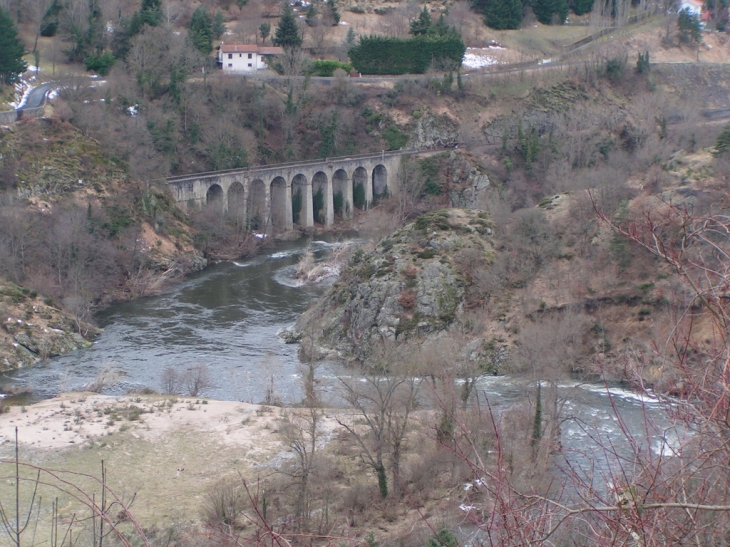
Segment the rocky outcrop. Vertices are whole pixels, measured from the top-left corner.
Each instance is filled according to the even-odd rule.
[[[487,175],[479,170],[467,161],[461,159],[461,161],[455,161],[455,168],[452,177],[453,183],[449,189],[449,196],[453,207],[459,208],[472,209],[478,208],[483,203],[487,192],[490,187],[490,181]],[[451,156],[456,156],[453,152]]]
[[[448,115],[438,116],[429,113],[424,115],[417,120],[414,127],[410,132],[410,137],[408,143],[408,148],[419,150],[438,148],[453,148],[458,144],[459,132],[458,134],[459,124]]]
[[[368,362],[384,341],[403,342],[434,336],[447,329],[463,311],[470,276],[461,259],[467,255],[487,263],[493,255],[491,240],[492,226],[487,214],[469,210],[453,209],[428,213],[392,235],[380,241],[372,252],[356,251],[340,278],[315,305],[301,316],[294,331],[304,336],[305,342],[300,346],[306,357],[318,359],[331,357]]]
[[[100,334],[100,330],[82,321],[78,321],[44,301],[33,291],[9,283],[0,285],[0,325],[0,372],[33,365],[43,359],[60,355],[77,349],[90,347],[93,339]]]

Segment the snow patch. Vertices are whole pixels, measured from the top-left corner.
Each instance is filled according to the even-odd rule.
[[[498,61],[484,52],[489,50],[482,48],[467,48],[467,51],[464,56],[462,63],[464,67],[471,69],[479,69],[494,65],[498,63]]]
[[[9,103],[12,108],[17,109],[23,107],[26,103],[29,95],[33,88],[28,81],[22,80],[15,84],[16,97],[16,101]]]

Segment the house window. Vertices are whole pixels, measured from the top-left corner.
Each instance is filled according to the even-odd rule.
[[[228,59],[232,59],[233,57],[233,56],[230,52],[228,55]]]
[[[233,64],[232,63],[228,63],[228,67],[231,68],[233,67]]]
[[[252,55],[250,52],[248,55],[248,59],[252,59]]]
[[[248,67],[252,67],[252,63],[248,63]]]

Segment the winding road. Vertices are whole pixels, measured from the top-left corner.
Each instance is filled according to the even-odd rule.
[[[24,105],[18,108],[17,110],[21,110],[38,107],[42,106],[47,94],[59,84],[55,82],[47,82],[33,88],[28,95]]]

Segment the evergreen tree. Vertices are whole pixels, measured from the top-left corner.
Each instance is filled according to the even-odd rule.
[[[356,35],[354,29],[350,26],[347,33],[345,43],[350,47],[354,46],[356,39]]]
[[[543,24],[552,24],[555,19],[558,24],[562,24],[567,16],[568,10],[566,0],[531,0],[530,3],[534,13],[539,22]]]
[[[194,47],[203,55],[209,55],[212,49],[213,30],[212,25],[212,19],[204,6],[200,5],[194,12],[191,19],[189,29],[189,37]]]
[[[326,4],[328,8],[330,18],[332,22],[332,26],[336,26],[340,24],[341,17],[336,5],[335,0],[327,0]]]
[[[269,22],[265,22],[260,25],[259,30],[260,35],[262,39],[262,43],[265,43],[266,40],[270,34],[271,30],[271,26]]]
[[[650,71],[650,52],[647,50],[645,53],[639,52],[637,61],[636,66],[636,71],[639,75]]]
[[[424,6],[423,10],[420,12],[419,17],[411,22],[410,27],[410,34],[415,36],[427,34],[432,24],[432,19],[430,13],[426,7]]]
[[[691,13],[688,8],[686,8],[680,11],[678,19],[679,38],[681,42],[699,44],[701,40],[701,31],[700,20],[698,16]]]
[[[281,47],[286,51],[291,52],[301,47],[303,39],[297,25],[297,22],[291,7],[287,1],[284,5],[284,10],[278,24],[273,41],[274,45]]]
[[[25,52],[24,48],[17,35],[17,29],[8,11],[0,7],[0,86],[4,84],[12,84],[17,81],[18,77],[27,69],[27,64],[22,58]]]
[[[52,3],[44,15],[40,29],[40,35],[44,37],[51,37],[56,35],[58,28],[59,20],[59,16],[62,12],[65,6],[58,0],[52,0]]]
[[[535,459],[537,454],[539,441],[542,439],[542,414],[541,391],[541,384],[538,380],[537,389],[535,411],[533,422],[533,430],[531,436],[531,444],[533,452],[533,460]]]
[[[572,0],[571,5],[573,12],[577,15],[582,15],[591,12],[593,6],[594,0]]]
[[[717,137],[713,153],[716,156],[722,155],[725,152],[730,148],[730,125],[726,125],[721,133]]]
[[[454,29],[447,24],[443,13],[436,22],[431,24],[428,30],[428,34],[431,35],[444,36],[448,34],[454,30]]]
[[[140,9],[141,22],[153,26],[158,26],[162,19],[161,0],[143,0]]]
[[[219,9],[217,9],[214,14],[212,25],[213,38],[218,39],[226,33],[226,29],[223,12]]]
[[[308,26],[315,26],[317,22],[316,19],[318,13],[314,3],[311,3],[308,8],[306,12],[305,21]]]
[[[518,29],[523,17],[523,4],[522,0],[482,0],[474,3],[474,7],[484,15],[484,23],[488,26],[497,30],[514,29]]]
[[[472,7],[476,12],[481,13],[484,17],[484,24],[498,30],[513,29],[517,29],[522,19],[523,4],[522,1],[510,0],[472,0]]]

